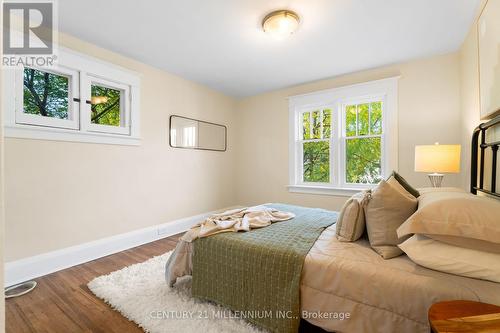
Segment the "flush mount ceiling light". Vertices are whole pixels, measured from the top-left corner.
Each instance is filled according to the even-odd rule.
[[[272,12],[265,16],[262,22],[262,27],[265,32],[277,37],[284,37],[294,33],[297,29],[300,21],[298,14],[292,11],[288,10],[278,10]]]

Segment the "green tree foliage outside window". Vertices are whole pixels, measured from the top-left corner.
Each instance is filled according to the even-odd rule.
[[[330,143],[329,139],[331,136],[331,110],[318,110],[310,112],[306,112],[302,114],[303,143],[303,182],[319,182],[326,183],[330,181]]]
[[[382,102],[373,102],[346,106],[345,114],[346,128],[346,182],[358,184],[373,184],[377,183],[382,179],[381,158],[382,112]]]
[[[381,137],[375,137],[373,138],[364,138],[350,139],[346,140],[346,177],[347,183],[353,183],[376,184],[381,180]]]
[[[109,88],[94,84],[91,84],[91,93],[92,97],[91,102],[91,123],[96,124],[112,126],[120,126],[121,122],[121,107],[120,102],[121,94],[120,90]]]
[[[68,119],[68,105],[69,80],[67,77],[46,72],[30,68],[25,68],[23,75],[23,113],[37,115],[61,119]]]
[[[320,141],[318,142],[304,142],[303,147],[304,154],[303,155],[303,165],[304,175],[303,173],[304,182],[329,182],[330,175],[329,160],[329,141]]]
[[[310,128],[311,124],[310,119],[310,112],[306,112],[304,113],[303,114],[302,122],[303,124],[303,140],[306,140],[311,139]]]
[[[356,131],[357,123],[357,116],[356,105],[348,105],[346,108],[346,136],[356,136],[357,134],[357,129]]]

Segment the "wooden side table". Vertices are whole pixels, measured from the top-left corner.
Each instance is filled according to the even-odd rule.
[[[432,305],[428,312],[428,316],[432,331],[435,333],[470,332],[478,333],[483,332],[485,333],[500,332],[500,306],[472,301],[459,300],[440,302]]]

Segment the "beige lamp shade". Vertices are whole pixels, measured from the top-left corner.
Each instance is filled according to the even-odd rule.
[[[460,172],[460,161],[461,145],[442,145],[437,144],[433,145],[419,145],[415,147],[415,172],[440,173],[456,173]]]

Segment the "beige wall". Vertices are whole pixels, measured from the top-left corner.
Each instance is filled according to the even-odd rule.
[[[345,197],[289,193],[286,187],[288,183],[288,96],[394,76],[401,75],[399,82],[399,172],[416,186],[429,186],[427,175],[413,172],[414,156],[414,145],[419,144],[431,144],[437,141],[443,144],[452,144],[461,143],[461,128],[459,90],[459,54],[455,53],[352,74],[272,92],[241,100],[237,105],[237,120],[238,142],[237,146],[238,202],[245,205],[263,202],[283,202],[338,210],[346,199]],[[445,176],[445,186],[461,186],[461,174]]]
[[[461,52],[413,61],[292,87],[236,101],[207,88],[62,34],[60,38],[62,45],[139,72],[142,76],[141,105],[141,125],[142,145],[138,147],[15,139],[7,138],[5,147],[6,201],[6,259],[10,261],[197,214],[238,204],[246,205],[267,202],[284,202],[339,210],[346,197],[288,193],[286,187],[288,183],[288,96],[399,75],[399,170],[414,186],[428,186],[427,176],[413,172],[414,145],[434,142],[467,144],[470,133],[469,127],[478,124],[475,119],[469,120],[460,103],[475,103],[473,97],[460,99],[460,91],[472,90],[473,81],[462,79],[473,75],[473,70],[464,65],[464,58],[473,57],[467,45],[469,37]],[[175,113],[228,125],[228,152],[224,153],[171,149],[167,142],[168,115]],[[465,186],[465,171],[457,175],[446,175],[446,186]],[[468,156],[464,150],[463,161],[466,169]]]
[[[462,118],[462,144],[464,149],[464,153],[467,158],[462,160],[462,166],[464,170],[463,186],[469,186],[470,182],[470,161],[471,139],[472,131],[481,123],[480,116],[479,74],[478,48],[477,27],[477,19],[468,34],[460,51],[460,70]],[[489,133],[492,141],[500,140],[500,129],[497,129],[495,133]],[[489,174],[487,170],[484,184],[488,184]],[[482,0],[480,7],[481,10],[486,3],[486,0]],[[486,162],[491,158],[488,150],[486,157]],[[497,13],[499,21],[500,19],[500,13]],[[490,163],[485,163],[485,166],[488,167]],[[496,140],[492,138],[496,135]],[[500,173],[500,165],[499,167],[499,175]]]
[[[65,35],[60,35],[61,45],[141,73],[141,128],[142,144],[138,147],[19,139],[7,138],[5,146],[6,210],[6,260],[10,261],[114,235],[229,206],[235,205],[235,189],[233,185],[234,145],[234,100],[205,87],[101,49]],[[196,151],[170,148],[168,144],[168,118],[170,114],[178,114],[228,125],[228,152]]]
[[[4,113],[3,107],[1,102],[0,105],[0,286],[4,285],[4,248],[5,232],[4,197],[4,148],[3,111]],[[0,293],[0,333],[5,332],[5,309],[4,288],[2,287]],[[4,98],[2,91],[3,91],[2,86],[3,85],[1,72],[2,70],[0,67],[0,101]],[[0,41],[0,49],[3,50],[2,41]],[[0,19],[0,27],[3,23],[1,17]],[[0,50],[0,52],[0,57],[2,54]]]

